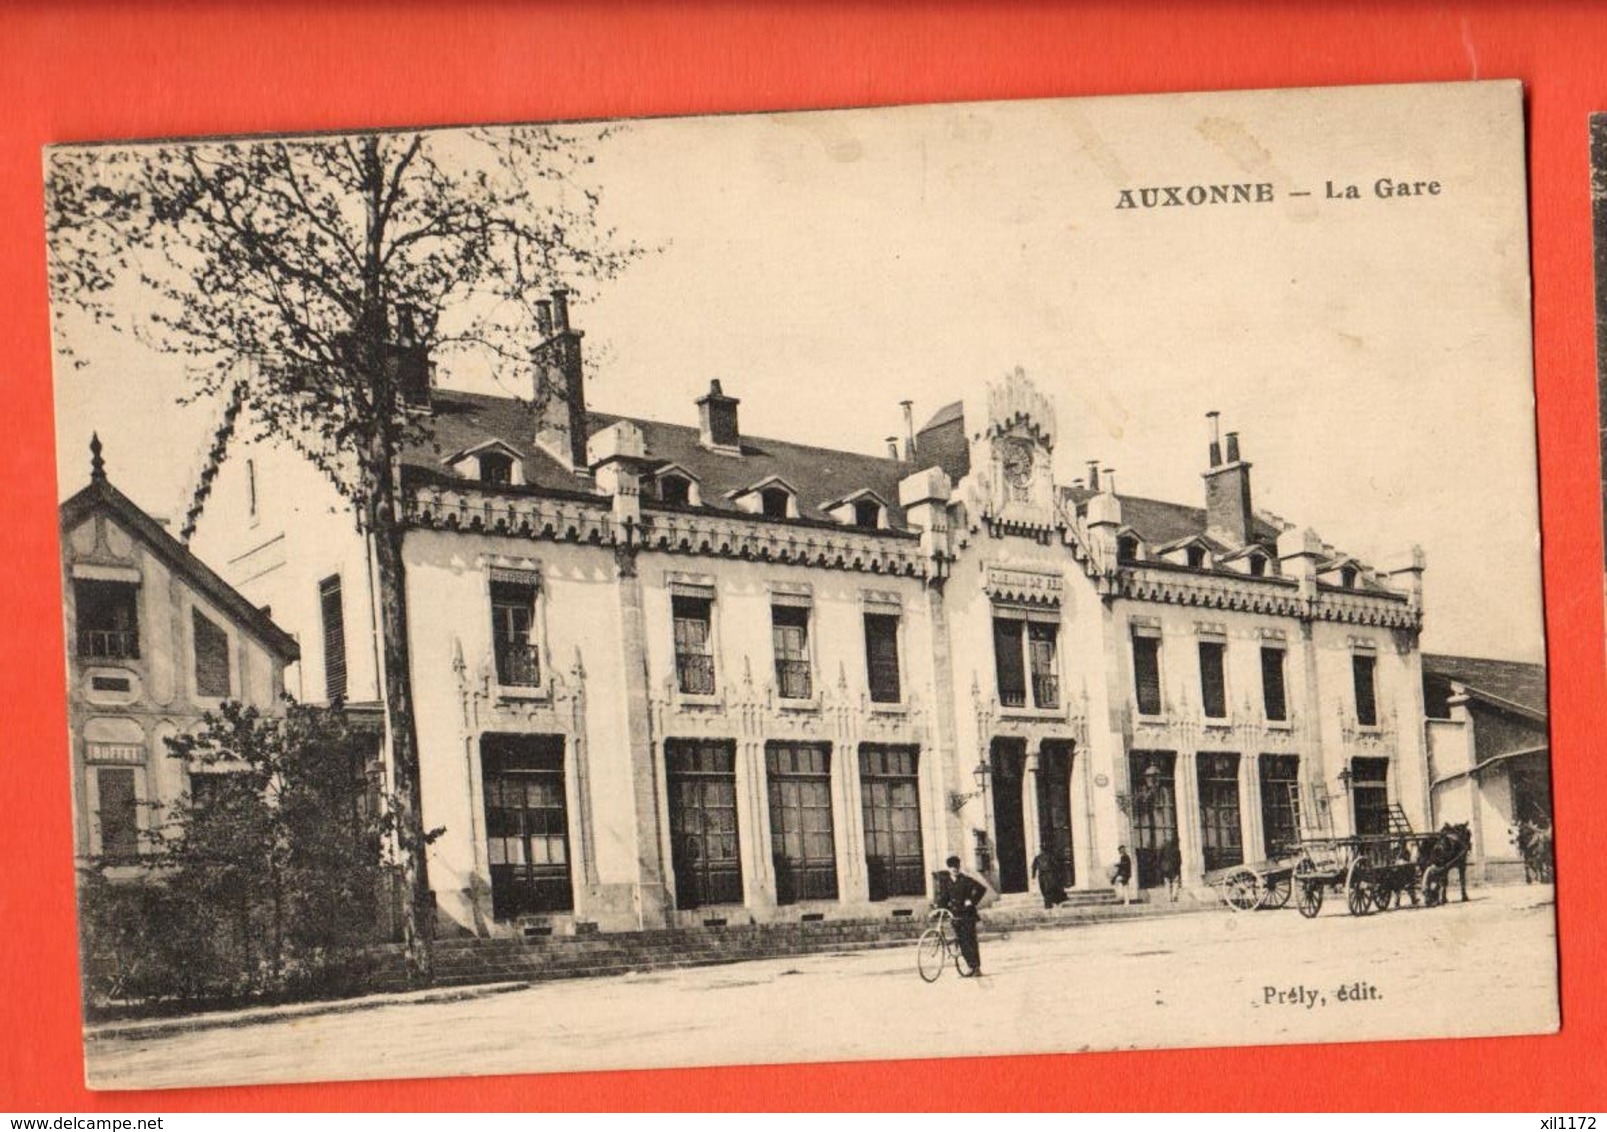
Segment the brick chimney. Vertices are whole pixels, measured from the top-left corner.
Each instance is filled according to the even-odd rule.
[[[536,321],[542,340],[531,352],[536,368],[534,394],[537,407],[535,425],[537,445],[574,471],[588,468],[586,410],[581,344],[584,332],[572,328],[569,323],[568,292],[560,287],[552,291],[550,300],[536,301]]]
[[[394,329],[387,344],[386,363],[394,386],[405,404],[417,408],[428,408],[431,403],[433,375],[428,352],[423,340],[416,310],[407,304],[395,307]]]
[[[1211,434],[1209,449],[1210,465],[1203,475],[1206,491],[1206,535],[1236,549],[1250,544],[1253,527],[1253,516],[1250,477],[1251,464],[1240,458],[1237,432],[1228,432],[1225,459],[1219,433],[1219,414],[1214,411],[1208,414]]]
[[[707,394],[696,402],[700,416],[700,443],[707,449],[731,455],[741,455],[737,405],[740,399],[724,395],[720,379],[713,379]]]

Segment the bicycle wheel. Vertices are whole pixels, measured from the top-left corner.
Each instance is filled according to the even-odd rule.
[[[930,927],[922,934],[918,942],[917,953],[918,969],[923,980],[929,983],[937,980],[943,972],[948,950],[940,927]]]
[[[959,947],[957,942],[951,945],[954,965],[957,972],[962,978],[968,978],[974,974],[974,970],[966,961]]]

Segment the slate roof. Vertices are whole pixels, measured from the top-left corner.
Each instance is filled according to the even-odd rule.
[[[60,505],[59,514],[63,535],[99,509],[106,511],[171,569],[183,577],[213,604],[250,632],[263,644],[288,663],[299,659],[298,642],[225,581],[174,537],[160,524],[104,479],[97,478]]]
[[[1118,493],[1117,497],[1121,503],[1123,526],[1130,527],[1149,547],[1158,547],[1199,536],[1218,553],[1227,554],[1235,549],[1205,535],[1206,513],[1204,508],[1190,506]],[[1280,529],[1259,517],[1253,519],[1253,541],[1268,549],[1276,558],[1276,544]],[[1063,488],[1063,495],[1076,504],[1078,514],[1085,514],[1088,500],[1097,493],[1085,487]]]
[[[676,464],[698,478],[703,509],[742,514],[728,495],[778,475],[797,490],[799,518],[839,525],[819,507],[865,489],[873,490],[888,506],[888,522],[894,528],[904,528],[904,515],[898,504],[898,483],[916,469],[904,461],[743,435],[740,457],[713,452],[701,446],[699,428],[592,411],[587,413],[588,429],[593,433],[626,418],[642,429],[648,458],[657,465]],[[433,442],[412,445],[404,451],[403,462],[409,476],[448,484],[461,482],[442,462],[444,458],[493,438],[501,439],[521,454],[527,488],[590,495],[597,494],[591,477],[574,474],[533,444],[533,411],[528,403],[515,398],[437,389],[433,399]]]
[[[896,531],[908,531],[898,499],[898,482],[928,464],[743,435],[740,458],[703,448],[698,428],[589,410],[588,430],[593,433],[626,418],[642,430],[648,458],[657,466],[675,464],[698,478],[702,509],[744,514],[729,496],[777,476],[796,489],[799,520],[840,525],[820,508],[862,490],[874,491],[887,505],[889,526]],[[410,444],[403,453],[404,474],[411,483],[434,482],[446,486],[463,482],[445,464],[447,458],[497,439],[521,455],[525,485],[498,489],[513,492],[527,491],[593,497],[598,493],[592,478],[574,473],[533,444],[534,416],[531,404],[519,398],[437,388],[432,397],[432,439]],[[1152,549],[1199,537],[1221,558],[1242,550],[1206,536],[1206,509],[1136,496],[1120,495],[1124,522]],[[961,427],[963,402],[942,406],[920,431]],[[1279,527],[1261,516],[1253,518],[1253,541],[1275,557]],[[1063,496],[1083,515],[1094,492],[1085,487],[1062,488]],[[1356,587],[1378,595],[1394,593],[1362,572]]]
[[[1512,705],[1533,716],[1544,718],[1548,711],[1546,666],[1541,664],[1486,658],[1424,653],[1422,659],[1428,714],[1442,719],[1449,715],[1446,705],[1452,681],[1467,688],[1470,693],[1498,706]]]

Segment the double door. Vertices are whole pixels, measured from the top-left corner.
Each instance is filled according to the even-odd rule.
[[[1030,854],[1027,835],[1030,826],[1036,834],[1033,844],[1036,851],[1047,852],[1059,862],[1062,882],[1070,886],[1074,879],[1070,794],[1073,751],[1070,741],[1045,741],[1040,745],[1035,775],[1028,772],[1028,744],[1025,738],[997,737],[991,743],[989,788],[992,801],[995,851],[1001,893],[1026,892],[1031,885]]]

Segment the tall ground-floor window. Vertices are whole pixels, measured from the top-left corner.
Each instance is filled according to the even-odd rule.
[[[1263,754],[1259,760],[1263,838],[1267,857],[1291,855],[1299,839],[1299,756]]]
[[[803,900],[837,899],[838,891],[833,824],[829,744],[773,742],[766,745],[766,757],[773,860],[779,904],[791,904]]]
[[[1205,870],[1212,870],[1243,863],[1243,853],[1238,775],[1239,756],[1233,753],[1199,752],[1197,758],[1203,856]]]
[[[1351,761],[1352,781],[1351,785],[1356,833],[1362,835],[1384,835],[1389,833],[1389,811],[1387,782],[1388,758],[1356,758]]]
[[[688,909],[710,904],[740,904],[744,900],[737,821],[734,742],[727,740],[671,740],[665,742],[666,773],[677,907]]]
[[[563,912],[573,909],[564,774],[564,739],[555,735],[486,734],[481,739],[483,790],[494,918],[504,920],[526,914]]]
[[[135,771],[130,768],[96,768],[100,841],[100,852],[106,859],[123,860],[135,858],[139,853],[138,804]]]
[[[1134,843],[1131,847],[1138,883],[1144,887],[1156,887],[1163,883],[1159,866],[1163,849],[1174,849],[1178,843],[1175,779],[1175,753],[1167,751],[1133,751],[1128,758],[1132,793],[1130,802]]]
[[[925,863],[922,840],[918,767],[919,752],[917,747],[862,744],[859,751],[866,860],[870,899],[876,901],[899,896],[920,896],[926,893]]]

